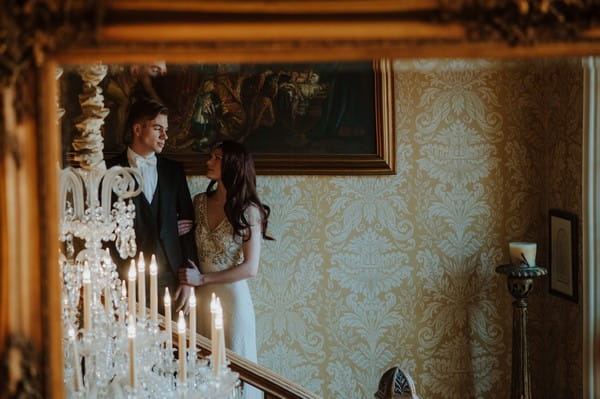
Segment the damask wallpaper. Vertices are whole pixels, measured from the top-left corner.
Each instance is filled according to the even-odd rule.
[[[272,207],[270,231],[277,241],[264,242],[259,275],[250,282],[257,317],[259,360],[261,364],[327,398],[372,398],[380,377],[387,368],[399,364],[413,376],[421,398],[509,398],[512,309],[505,278],[494,272],[496,265],[508,262],[507,243],[514,240],[533,240],[539,243],[538,261],[543,264],[547,258],[547,210],[553,207],[581,214],[581,114],[582,74],[579,60],[516,60],[463,60],[395,61],[397,175],[376,177],[260,176],[258,182],[263,200]],[[531,363],[535,397],[581,398],[581,306],[547,295],[548,282],[545,278],[536,282],[530,312]],[[189,177],[191,193],[204,191],[207,181],[204,177]]]

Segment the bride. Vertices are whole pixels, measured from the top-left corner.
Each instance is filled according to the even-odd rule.
[[[195,237],[200,265],[200,271],[193,262],[189,261],[193,268],[180,269],[179,274],[180,283],[196,286],[196,294],[198,298],[198,332],[210,338],[211,317],[209,308],[212,293],[219,297],[223,307],[223,317],[226,346],[238,354],[257,363],[255,323],[254,307],[246,279],[254,277],[258,270],[261,246],[261,238],[272,240],[266,233],[269,214],[269,208],[261,203],[256,191],[256,176],[253,160],[242,144],[226,140],[213,149],[207,162],[207,177],[211,180],[205,193],[194,196],[195,224]],[[244,398],[261,397],[259,390],[247,389]]]

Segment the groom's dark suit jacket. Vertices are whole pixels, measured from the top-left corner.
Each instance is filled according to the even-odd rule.
[[[180,267],[188,267],[187,260],[189,258],[198,264],[196,249],[193,230],[179,238],[178,233],[177,220],[186,219],[194,220],[194,210],[189,190],[182,167],[177,162],[157,156],[158,185],[151,203],[146,198],[143,192],[132,199],[136,209],[134,225],[138,252],[143,251],[147,263],[152,254],[156,255],[159,268],[159,279],[163,278],[162,285],[174,286],[177,272]],[[117,165],[130,167],[126,152],[106,161],[108,168]],[[127,275],[128,265],[123,265],[126,270],[119,270],[122,277]]]

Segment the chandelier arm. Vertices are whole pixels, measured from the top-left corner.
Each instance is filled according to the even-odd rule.
[[[84,196],[83,179],[76,173],[74,169],[69,167],[62,170],[60,178],[60,197],[59,204],[61,207],[61,219],[64,220],[67,207],[67,196],[70,191],[72,194],[72,204],[74,212],[73,216],[78,219],[82,218],[84,214]]]

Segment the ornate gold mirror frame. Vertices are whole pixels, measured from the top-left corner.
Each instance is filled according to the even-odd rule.
[[[505,57],[600,54],[600,4],[593,0],[515,0],[493,1],[405,0],[277,0],[272,1],[112,0],[97,1],[30,0],[3,2],[0,19],[0,82],[2,113],[0,124],[0,378],[5,386],[0,389],[0,396],[63,397],[59,278],[57,268],[59,136],[57,125],[56,67],[62,64],[97,62],[137,62],[164,59],[170,62],[254,62],[318,60],[358,60],[411,57]]]

